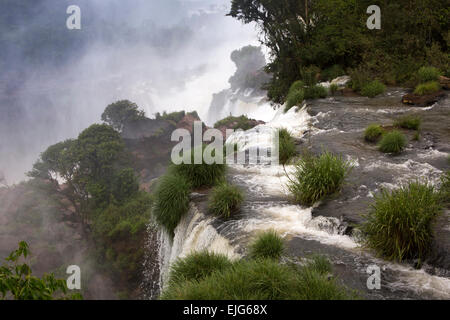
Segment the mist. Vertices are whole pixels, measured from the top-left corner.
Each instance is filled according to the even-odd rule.
[[[126,99],[136,102],[150,117],[157,112],[181,110],[191,111],[196,110],[202,118],[206,117],[213,94],[229,87],[228,81],[237,68],[230,58],[231,51],[250,44],[257,45],[257,33],[252,25],[244,25],[227,16],[230,0],[201,0],[197,1],[177,0],[87,0],[57,1],[52,0],[26,1],[6,1],[0,3],[0,43],[4,49],[0,56],[0,170],[9,184],[22,180],[40,153],[50,145],[62,140],[75,137],[85,128],[94,123],[100,122],[100,115],[108,104],[120,99]],[[82,30],[70,30],[66,29],[67,7],[74,4],[81,8],[82,18]]]

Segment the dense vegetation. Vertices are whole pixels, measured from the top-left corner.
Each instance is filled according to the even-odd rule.
[[[240,210],[241,205],[244,200],[244,196],[242,191],[238,187],[224,183],[222,183],[212,189],[209,200],[208,210],[213,214],[227,219],[233,215]]]
[[[384,153],[390,153],[395,155],[399,154],[403,151],[406,146],[407,142],[406,136],[402,133],[396,130],[392,130],[394,131],[389,132],[384,135],[379,143],[379,149]]]
[[[286,99],[291,84],[298,79],[304,80],[308,70],[316,69],[315,74],[327,81],[333,76],[340,75],[344,69],[349,75],[358,74],[367,79],[366,83],[376,79],[388,84],[416,84],[415,73],[420,67],[430,65],[438,69],[445,75],[449,76],[450,66],[448,57],[449,35],[449,8],[446,0],[436,0],[413,2],[405,0],[396,1],[368,0],[308,0],[304,1],[292,0],[283,1],[273,0],[232,0],[232,6],[229,15],[245,23],[256,22],[262,34],[261,41],[270,49],[273,59],[266,69],[274,75],[268,87],[270,99],[282,104]],[[369,30],[365,24],[369,16],[366,11],[370,5],[380,5],[382,17],[381,30]],[[378,91],[369,90],[371,95]]]
[[[145,119],[145,113],[139,110],[136,104],[127,100],[121,100],[107,106],[107,107],[101,116],[102,121],[113,127],[117,131],[121,132],[126,124],[141,119]]]
[[[442,209],[441,194],[433,186],[426,183],[413,182],[392,191],[382,190],[380,194],[375,197],[375,201],[372,205],[367,217],[367,222],[363,225],[363,229],[367,236],[366,241],[367,245],[381,255],[388,258],[401,261],[405,259],[414,259],[418,258],[421,262],[429,254],[433,238],[433,227],[437,217],[442,213]]]
[[[286,165],[297,153],[294,139],[293,138],[287,129],[283,128],[282,129],[278,129],[279,147],[279,163],[283,165]]]
[[[351,165],[341,157],[326,151],[319,156],[309,154],[305,154],[296,164],[293,176],[289,178],[288,188],[296,202],[305,205],[312,205],[327,196],[334,194],[340,190],[351,167]]]
[[[243,115],[238,117],[230,116],[217,122],[214,124],[214,128],[218,128],[225,127],[229,129],[238,130],[240,129],[245,131],[251,129],[257,125],[257,121],[251,120],[245,115]]]
[[[367,127],[364,133],[364,139],[368,142],[374,143],[378,141],[384,133],[384,130],[381,125],[376,124],[372,124]]]
[[[249,256],[255,259],[273,259],[277,260],[280,259],[285,250],[284,245],[283,239],[273,230],[269,230],[259,235],[250,245]]]

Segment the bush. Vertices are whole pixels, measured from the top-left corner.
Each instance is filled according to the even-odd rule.
[[[307,268],[316,272],[322,275],[326,275],[332,272],[332,266],[330,262],[326,257],[319,255],[314,255],[311,260],[306,264],[305,268]]]
[[[296,149],[295,142],[291,135],[287,129],[281,128],[283,129],[278,129],[279,145],[279,162],[283,165],[287,164],[290,159],[296,155]]]
[[[191,253],[190,255],[183,259],[179,259],[171,266],[170,279],[170,285],[179,285],[186,281],[199,281],[207,277],[215,271],[222,271],[232,266],[232,263],[227,256],[206,251]]]
[[[370,83],[370,77],[368,71],[362,68],[358,68],[356,69],[351,71],[350,73],[351,81],[348,85],[356,92],[360,92],[364,86],[365,86]]]
[[[203,160],[201,164],[194,164],[194,158],[195,152],[194,148],[191,152],[191,164],[187,164],[183,163],[179,165],[172,165],[169,170],[172,173],[183,177],[191,184],[193,188],[211,187],[220,183],[224,181],[226,170],[226,165],[223,163],[206,164]],[[202,158],[204,153],[205,147],[203,145],[202,152]]]
[[[440,88],[440,84],[436,81],[430,81],[432,82],[423,83],[418,85],[414,91],[414,94],[417,95],[421,96],[431,94],[439,91],[441,87]]]
[[[389,153],[398,154],[402,152],[406,146],[407,142],[407,140],[404,134],[403,134],[398,131],[394,130],[384,135],[379,144],[379,150],[385,153]]]
[[[251,244],[250,249],[250,257],[254,259],[276,259],[276,260],[280,259],[284,251],[284,245],[283,240],[276,232],[272,230],[273,231],[268,231],[261,234],[257,237],[255,241]]]
[[[386,87],[384,84],[377,80],[375,80],[363,86],[361,90],[361,95],[373,98],[380,94],[384,93],[386,91]]]
[[[292,107],[296,106],[300,106],[304,99],[304,95],[303,82],[299,81],[297,81],[292,85],[287,97],[286,104],[284,111],[285,112],[289,111]]]
[[[219,128],[223,126],[224,126],[230,129],[236,130],[240,129],[245,131],[251,129],[256,126],[256,121],[252,121],[245,115],[241,115],[243,116],[236,117],[230,116],[226,118],[215,123],[214,128]]]
[[[191,184],[186,178],[175,174],[168,174],[170,175],[163,176],[155,192],[155,201],[152,213],[157,223],[164,228],[172,235],[182,217],[188,212],[190,200]]]
[[[220,216],[224,218],[229,218],[235,213],[240,210],[240,206],[244,200],[244,197],[242,192],[238,187],[229,185],[224,183],[214,188],[211,193],[209,201],[209,211],[214,214]]]
[[[345,287],[340,286],[336,281],[309,268],[297,268],[293,266],[281,265],[270,259],[241,261],[219,272],[214,272],[202,280],[198,281],[186,281],[178,285],[170,285],[163,293],[160,299],[167,300],[309,300],[313,299],[322,300],[341,300],[354,298]]]
[[[318,85],[313,85],[315,86],[312,86],[305,88],[304,98],[307,99],[311,99],[326,98],[328,93],[326,88],[322,86]]]
[[[433,233],[432,226],[442,209],[439,193],[435,191],[434,187],[428,184],[424,184],[417,182],[413,182],[406,186],[403,186],[391,192],[384,190],[375,199],[367,216],[367,221],[363,226],[363,230],[367,235],[366,242],[368,246],[387,258],[401,261],[405,259],[413,259],[415,258],[424,259],[428,253],[430,249],[433,237]]]
[[[329,88],[330,94],[332,95],[336,94],[337,90],[338,92],[339,86],[336,84],[331,84]]]
[[[420,83],[424,83],[428,82],[437,81],[439,78],[440,74],[439,70],[433,67],[423,67],[421,68],[420,68],[417,74],[417,78],[419,82]]]
[[[366,128],[364,135],[364,139],[368,142],[370,142],[374,143],[378,141],[383,134],[384,133],[384,129],[380,126],[382,125],[375,124],[373,124]]]
[[[422,122],[421,118],[417,116],[405,116],[398,119],[394,122],[394,126],[400,128],[402,128],[412,130],[419,130]]]
[[[321,156],[305,155],[295,166],[295,172],[293,177],[288,184],[288,189],[293,195],[296,202],[305,205],[312,205],[326,196],[330,195],[340,190],[350,169],[350,164],[342,159],[340,156],[336,156],[326,151]]]
[[[333,66],[324,70],[321,74],[321,78],[326,81],[331,81],[340,76],[344,75],[345,73],[343,69],[340,65],[333,65]]]

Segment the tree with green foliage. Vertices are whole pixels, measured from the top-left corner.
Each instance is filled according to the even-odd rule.
[[[77,294],[67,297],[66,295],[68,291],[65,279],[56,279],[53,274],[45,274],[41,279],[32,275],[32,270],[28,264],[24,263],[20,263],[22,256],[25,260],[29,255],[29,248],[27,242],[20,242],[18,249],[12,252],[6,259],[6,263],[0,267],[0,300],[10,299],[19,300],[52,300],[56,298],[65,299],[82,299],[81,295]]]
[[[121,100],[107,106],[101,117],[102,121],[113,127],[117,131],[121,132],[126,124],[137,120],[145,118],[145,113],[137,108],[140,108],[134,103],[128,100]]]

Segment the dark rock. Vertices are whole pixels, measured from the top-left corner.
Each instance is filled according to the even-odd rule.
[[[435,103],[440,99],[444,97],[447,94],[443,91],[439,91],[432,94],[420,96],[421,95],[416,95],[412,93],[403,96],[402,101],[404,104],[413,105],[419,107],[425,107],[431,105]]]

